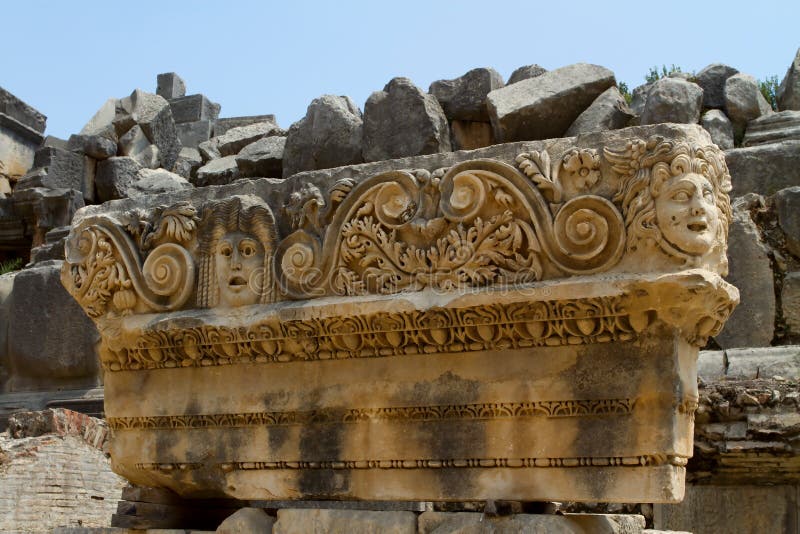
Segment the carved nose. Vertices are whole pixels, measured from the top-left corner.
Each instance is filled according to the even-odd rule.
[[[242,264],[241,259],[238,253],[237,252],[233,252],[231,256],[231,269],[234,270],[241,270]]]

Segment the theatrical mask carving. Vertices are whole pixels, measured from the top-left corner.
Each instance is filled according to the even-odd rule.
[[[237,196],[207,205],[203,216],[203,225],[200,244],[200,275],[197,303],[202,307],[215,307],[228,308],[274,301],[273,283],[270,268],[275,241],[274,219],[269,209],[254,197]]]
[[[704,265],[725,274],[727,270],[725,251],[727,231],[731,218],[730,202],[727,194],[731,188],[730,178],[721,151],[715,146],[698,147],[657,138],[629,142],[625,149],[618,151],[606,149],[605,154],[615,171],[622,175],[621,185],[614,201],[620,203],[625,219],[627,234],[626,250],[634,259],[649,254],[653,245],[687,267]]]

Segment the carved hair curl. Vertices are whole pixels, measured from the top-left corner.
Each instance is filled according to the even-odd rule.
[[[212,307],[218,305],[219,291],[215,265],[215,254],[219,242],[226,234],[237,231],[253,235],[260,243],[264,249],[263,276],[261,285],[259,302],[263,304],[275,301],[275,291],[271,265],[276,241],[275,222],[272,212],[257,196],[235,196],[219,201],[208,203],[204,208],[200,230],[198,250],[199,264],[199,280],[196,300],[199,307]]]
[[[695,148],[684,142],[665,141],[659,137],[632,143],[623,151],[617,152],[606,150],[606,157],[611,161],[614,168],[624,176],[614,201],[621,204],[627,230],[627,252],[635,251],[642,240],[652,240],[669,254],[690,261],[692,257],[669,244],[663,237],[656,220],[655,199],[659,196],[662,186],[669,178],[689,173],[703,175],[712,185],[716,206],[721,215],[718,231],[721,239],[726,236],[732,216],[730,201],[727,194],[731,189],[730,175],[724,162],[724,156],[718,148],[712,145]]]

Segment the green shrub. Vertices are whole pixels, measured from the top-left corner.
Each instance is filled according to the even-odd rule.
[[[778,77],[774,75],[763,80],[759,80],[759,87],[762,94],[772,108],[772,109],[776,111],[778,110],[777,101],[777,96],[776,96],[779,85]]]
[[[1,275],[20,269],[23,265],[23,258],[13,258],[5,261],[0,262],[0,275]]]
[[[627,104],[630,105],[632,101],[632,95],[626,82],[618,82],[618,88],[620,92],[624,98]]]

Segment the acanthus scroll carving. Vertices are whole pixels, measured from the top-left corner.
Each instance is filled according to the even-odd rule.
[[[611,201],[597,195],[582,195],[556,205],[545,200],[540,189],[552,200],[561,200],[562,183],[549,177],[533,181],[509,165],[491,160],[475,160],[433,173],[402,171],[387,172],[357,184],[343,197],[324,232],[319,221],[324,199],[319,189],[307,187],[297,193],[287,208],[297,229],[280,244],[275,264],[283,290],[290,298],[329,295],[389,294],[428,288],[447,291],[459,288],[520,284],[564,274],[589,274],[611,268],[620,258],[625,238],[623,218]],[[571,176],[575,187],[589,188],[598,179],[597,154],[587,151],[566,154],[563,174]],[[337,184],[331,194],[342,191],[341,185]]]

